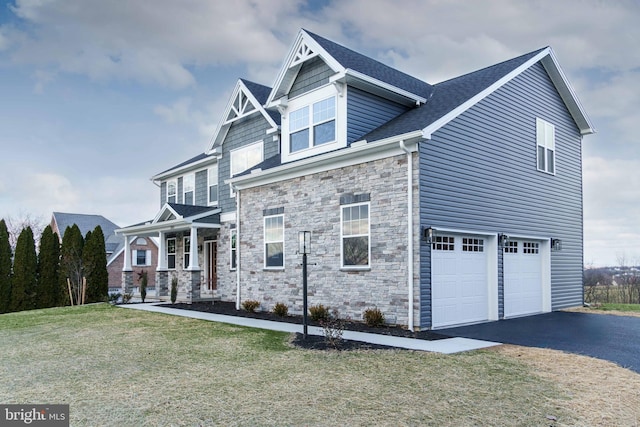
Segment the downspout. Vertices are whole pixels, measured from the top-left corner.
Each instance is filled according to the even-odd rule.
[[[240,192],[238,188],[233,188],[236,193],[236,283],[236,310],[240,310],[241,302],[241,298],[240,293],[241,289],[240,282],[240,221]]]
[[[401,149],[407,153],[407,181],[408,185],[407,196],[407,214],[408,218],[407,223],[408,257],[407,279],[408,293],[408,329],[412,331],[414,330],[414,266],[413,233],[413,170],[412,153],[406,146],[404,140],[400,140],[399,143]]]

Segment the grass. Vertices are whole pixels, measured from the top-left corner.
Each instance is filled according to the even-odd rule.
[[[640,376],[604,361],[538,349],[533,354],[521,347],[502,346],[498,349],[447,355],[408,351],[324,352],[295,349],[288,345],[289,334],[232,326],[102,305],[61,308],[0,315],[0,403],[69,403],[71,410],[71,425],[155,426],[160,425],[449,425],[595,425],[605,413],[612,424],[636,425],[640,417]],[[605,374],[592,383],[573,382],[573,377],[592,378],[595,372]],[[568,378],[563,364],[573,368]],[[554,366],[549,370],[541,367],[545,362]],[[555,424],[546,416],[558,418]]]
[[[597,308],[601,310],[608,311],[634,312],[640,312],[640,304],[624,304],[602,303]]]

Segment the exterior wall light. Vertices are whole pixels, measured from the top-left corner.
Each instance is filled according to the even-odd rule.
[[[427,227],[429,228],[423,228],[423,240],[430,244],[432,243],[434,234],[434,229],[431,227]]]
[[[509,243],[510,238],[511,237],[504,233],[500,233],[499,236],[499,244],[504,247],[505,246]]]
[[[552,238],[551,241],[551,247],[552,251],[561,251],[562,249],[562,240]]]

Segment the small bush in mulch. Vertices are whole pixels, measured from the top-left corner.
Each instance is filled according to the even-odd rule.
[[[280,317],[286,317],[288,314],[288,307],[286,304],[282,303],[276,303],[273,309],[273,313]]]
[[[385,322],[385,318],[383,314],[380,309],[376,308],[371,308],[365,310],[363,314],[363,318],[366,324],[371,327],[379,327],[384,326]]]
[[[243,310],[236,310],[235,303],[217,301],[212,304],[211,302],[195,302],[191,304],[184,303],[168,304],[163,304],[160,306],[178,309],[191,310],[233,316],[237,316],[267,320],[292,323],[297,324],[302,324],[303,320],[301,315],[290,315],[286,317],[280,317],[272,312],[262,311],[257,311],[253,313]],[[421,339],[429,341],[450,338],[449,336],[430,331],[426,331],[414,332],[398,326],[385,325],[381,327],[370,327],[363,322],[359,322],[351,320],[345,320],[344,325],[344,330],[388,335]],[[309,321],[307,325],[322,327],[321,323],[314,321]],[[350,348],[346,346],[348,340],[344,340],[343,348]],[[324,341],[324,336],[318,336],[320,340]],[[306,346],[304,348],[317,348],[314,346],[310,347]]]

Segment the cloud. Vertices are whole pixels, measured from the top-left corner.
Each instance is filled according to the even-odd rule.
[[[288,46],[274,35],[281,23],[290,21],[300,2],[273,1],[266,3],[247,0],[237,0],[232,3],[195,0],[187,4],[168,0],[159,0],[152,3],[140,2],[107,2],[100,0],[19,0],[11,9],[16,16],[26,23],[25,30],[12,36],[14,47],[11,52],[11,58],[15,63],[50,67],[60,71],[85,75],[95,80],[130,80],[175,88],[182,88],[195,84],[195,78],[189,67],[196,67],[238,64],[249,60],[254,63],[271,64],[283,55]]]

